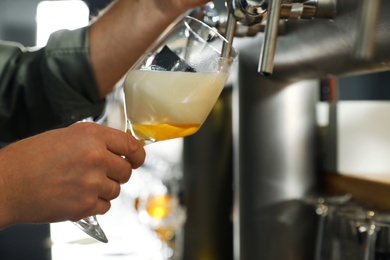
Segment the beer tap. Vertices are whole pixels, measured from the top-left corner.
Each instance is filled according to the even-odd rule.
[[[234,16],[235,20],[240,23],[250,26],[258,24],[265,23],[265,33],[260,55],[258,71],[264,75],[271,75],[273,71],[274,58],[277,41],[279,22],[282,19],[298,20],[303,19],[324,18],[329,19],[334,17],[336,13],[336,0],[226,0],[226,4],[230,14]]]

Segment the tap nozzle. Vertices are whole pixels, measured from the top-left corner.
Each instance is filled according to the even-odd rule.
[[[261,51],[258,70],[262,75],[272,75],[273,69],[274,58],[276,47],[279,23],[280,19],[292,19],[297,20],[301,19],[324,18],[333,18],[336,14],[336,0],[225,0],[230,13],[236,18],[237,22],[242,23],[249,26],[265,22],[265,33]]]

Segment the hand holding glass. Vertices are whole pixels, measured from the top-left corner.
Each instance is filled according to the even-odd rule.
[[[189,17],[184,17],[165,31],[162,35],[136,63],[125,77],[124,88],[125,99],[126,131],[132,134],[145,144],[191,135],[198,131],[212,109],[226,83],[232,67],[237,59],[237,54],[228,42],[216,31],[197,19]],[[100,241],[109,242],[94,216],[76,222],[83,231]]]

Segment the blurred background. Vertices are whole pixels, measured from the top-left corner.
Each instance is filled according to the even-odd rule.
[[[373,61],[363,62],[351,59],[351,52],[359,35],[357,24],[361,4],[368,1],[338,0],[338,15],[334,20],[302,22],[293,21],[284,25],[284,30],[279,37],[275,60],[275,73],[273,77],[264,77],[257,73],[258,58],[264,33],[235,38],[234,44],[241,54],[236,73],[232,76],[211,114],[199,132],[191,137],[158,143],[147,147],[148,158],[145,166],[135,171],[130,182],[124,185],[120,197],[113,202],[112,208],[106,215],[97,217],[109,240],[109,244],[102,244],[91,239],[70,222],[47,225],[17,225],[0,231],[0,259],[24,260],[107,259],[164,259],[168,258],[209,260],[248,259],[282,260],[325,259],[314,258],[321,216],[307,200],[308,196],[327,191],[326,180],[328,173],[343,176],[379,176],[387,182],[390,171],[388,156],[390,149],[390,79],[388,21],[385,14],[390,2],[382,1],[383,8],[378,14],[377,55]],[[19,42],[26,46],[44,46],[50,33],[59,29],[73,29],[87,25],[92,17],[111,2],[107,0],[68,1],[0,0],[0,39]],[[167,199],[179,207],[176,220],[177,226],[152,223],[146,218],[143,198],[155,186],[157,190],[167,183],[174,186],[175,200]],[[121,92],[117,91],[110,96],[106,113],[100,123],[124,130]],[[370,203],[390,209],[386,202],[387,193],[379,195],[374,192]],[[364,185],[357,188],[356,196],[363,199],[367,193]],[[226,11],[223,1],[215,0],[216,9]],[[347,182],[348,188],[336,189],[337,192],[349,192],[353,185]],[[167,229],[163,231],[155,227],[160,224]],[[174,235],[166,233],[174,228]]]

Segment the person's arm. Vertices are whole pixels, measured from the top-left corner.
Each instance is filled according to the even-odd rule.
[[[36,134],[49,129],[63,127],[88,117],[97,117],[102,114],[106,102],[99,97],[97,85],[89,58],[88,37],[88,28],[82,28],[72,31],[64,30],[53,33],[45,47],[38,50],[25,47],[17,43],[5,42],[0,42],[0,142],[10,142]]]
[[[115,84],[162,31],[181,13],[189,8],[207,2],[203,0],[118,0],[92,24],[89,35],[87,28],[74,31],[64,31],[53,34],[47,46],[42,50],[30,52],[16,46],[11,46],[12,54],[7,50],[3,53],[8,59],[0,59],[0,74],[2,78],[0,89],[0,137],[6,136],[7,141],[20,135],[6,135],[18,129],[23,134],[41,131],[45,128],[52,128],[76,121],[85,116],[90,116],[100,111],[101,100],[111,91]],[[15,142],[0,150],[0,228],[17,223],[38,223],[80,219],[95,214],[104,214],[110,208],[110,200],[118,196],[121,184],[128,180],[133,169],[141,165],[145,158],[145,151],[139,142],[129,134],[122,131],[91,123],[78,123],[70,126],[46,132]],[[0,58],[3,51],[0,47]]]
[[[103,12],[92,24],[90,30],[90,54],[92,65],[99,88],[100,97],[103,97],[112,90],[114,84],[120,80],[129,69],[171,22],[173,22],[176,18],[189,9],[207,3],[207,0],[117,0]]]

